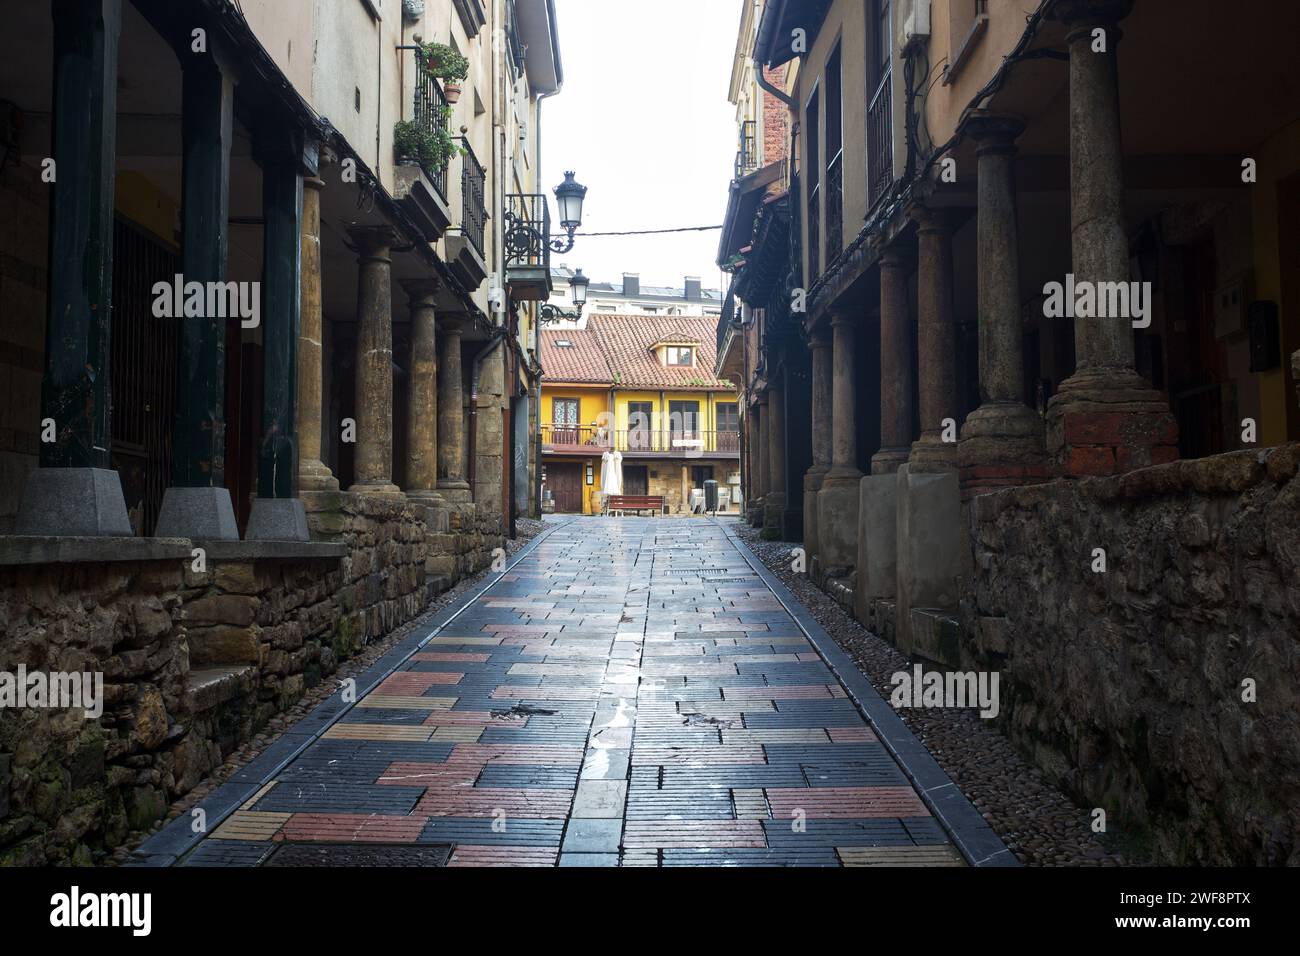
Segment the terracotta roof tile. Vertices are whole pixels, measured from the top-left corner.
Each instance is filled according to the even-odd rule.
[[[730,389],[730,385],[714,375],[717,317],[650,316],[593,314],[589,316],[586,330],[544,330],[541,334],[541,363],[545,380],[556,382],[605,384],[625,388],[685,389]],[[689,368],[664,366],[652,348],[661,341],[696,345],[695,365]],[[568,346],[557,345],[562,341],[570,342]]]
[[[595,334],[589,330],[576,330],[542,330],[540,337],[540,360],[545,378],[554,382],[577,383],[612,384],[613,379],[612,372]],[[569,346],[560,346],[557,342],[569,342]]]

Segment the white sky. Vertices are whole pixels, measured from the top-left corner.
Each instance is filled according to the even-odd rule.
[[[588,189],[581,232],[634,230],[722,224],[737,144],[734,108],[727,100],[731,66],[743,0],[555,0],[565,80],[561,93],[544,101],[541,124],[542,150],[541,180],[555,213],[553,188],[571,168]],[[619,282],[624,271],[640,274],[641,285],[681,285],[686,275],[700,276],[706,288],[724,288],[715,261],[720,231],[625,237],[579,237],[573,250],[551,261],[582,269],[593,280]]]

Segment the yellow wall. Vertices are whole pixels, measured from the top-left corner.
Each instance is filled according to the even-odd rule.
[[[600,415],[609,410],[609,389],[605,386],[567,386],[560,384],[548,384],[544,382],[542,388],[542,403],[540,419],[542,424],[548,426],[553,423],[553,398],[579,398],[579,424],[586,426],[597,422]]]

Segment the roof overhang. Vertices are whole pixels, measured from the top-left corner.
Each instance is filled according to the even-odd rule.
[[[784,160],[780,160],[732,182],[729,192],[728,203],[718,250],[717,264],[724,269],[730,258],[751,242],[755,216],[769,186],[780,179],[784,168]]]
[[[792,41],[795,29],[803,30],[807,37],[807,50],[811,48],[812,41],[829,11],[832,0],[769,0],[760,23],[755,49],[755,57],[761,63],[769,67],[779,66],[792,60],[800,55]]]
[[[563,73],[554,0],[516,0],[516,10],[520,40],[527,48],[525,66],[531,88],[539,94],[556,94],[563,86]]]

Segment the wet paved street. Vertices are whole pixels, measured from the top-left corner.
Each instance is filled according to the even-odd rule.
[[[493,586],[470,603],[229,816],[183,860],[183,865],[238,865],[366,862],[465,865],[963,865],[962,857],[793,618],[717,522],[705,519],[578,519],[556,527]]]

